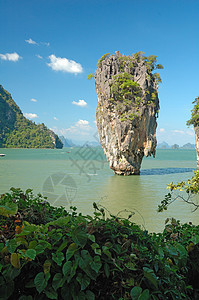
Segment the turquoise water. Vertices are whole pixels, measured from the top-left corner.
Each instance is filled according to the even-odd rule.
[[[23,189],[32,188],[35,193],[42,192],[49,200],[53,205],[62,205],[68,208],[72,205],[77,206],[79,212],[86,214],[93,212],[92,203],[95,202],[105,206],[110,212],[115,214],[122,210],[134,211],[133,220],[150,231],[160,231],[164,226],[164,220],[168,217],[174,217],[184,222],[189,222],[198,223],[199,212],[192,213],[191,207],[180,201],[172,204],[166,212],[162,213],[157,213],[157,207],[160,202],[168,191],[165,186],[172,181],[175,182],[188,179],[192,176],[192,170],[196,168],[196,154],[195,150],[157,150],[156,158],[144,158],[140,175],[125,177],[114,175],[108,164],[101,148],[83,147],[79,148],[66,148],[57,150],[49,149],[0,149],[0,153],[5,153],[6,157],[0,157],[0,193],[8,192],[11,186],[20,187]],[[123,212],[119,214],[124,216],[130,214],[127,212]]]

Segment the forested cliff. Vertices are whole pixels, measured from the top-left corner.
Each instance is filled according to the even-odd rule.
[[[10,93],[7,91],[0,85],[0,148],[7,148],[62,148],[63,146],[62,142],[56,134],[45,126],[43,123],[37,125],[33,122],[24,117],[22,112],[12,98]]]

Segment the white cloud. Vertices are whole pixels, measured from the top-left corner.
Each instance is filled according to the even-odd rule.
[[[53,119],[57,121],[58,119],[59,118],[53,117]]]
[[[161,132],[165,132],[165,129],[164,128],[160,128],[159,132],[160,131]]]
[[[37,100],[33,98],[29,101],[36,102],[37,102]]]
[[[5,60],[16,62],[17,61],[21,58],[23,57],[21,57],[15,52],[13,53],[0,54],[0,59]]]
[[[40,59],[44,59],[43,58],[41,55],[37,54],[36,53],[36,57]]]
[[[87,103],[83,100],[79,100],[78,102],[74,101],[73,100],[72,104],[82,107],[86,107],[87,105]]]
[[[25,40],[28,44],[37,45],[39,44],[30,38],[27,40]]]
[[[78,120],[80,121],[76,122],[75,126],[88,126],[89,124],[90,123],[86,120]]]
[[[73,73],[78,74],[76,73],[81,73],[83,72],[83,68],[82,68],[81,64],[78,63],[72,60],[69,60],[66,58],[57,57],[53,54],[49,56],[50,61],[47,65],[52,68],[52,70],[56,71],[60,71],[64,72]]]
[[[82,136],[86,137],[85,136],[89,137],[94,129],[90,126],[88,121],[86,120],[80,120],[75,123],[75,124],[70,126],[69,128],[65,128],[59,129],[56,127],[53,128],[53,131],[60,135],[69,136],[71,138],[75,136],[77,137]]]
[[[96,124],[97,124],[96,120],[92,121]]]
[[[34,113],[24,113],[24,116],[30,119],[38,118],[38,115]]]

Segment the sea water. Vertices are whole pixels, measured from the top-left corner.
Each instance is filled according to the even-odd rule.
[[[199,210],[192,213],[193,207],[181,201],[177,201],[170,206],[167,211],[160,213],[157,212],[157,208],[161,201],[168,192],[166,188],[170,182],[177,182],[191,178],[193,174],[192,170],[196,169],[196,154],[195,150],[171,149],[168,150],[158,149],[156,153],[156,158],[149,157],[143,159],[141,171],[141,175],[131,176],[119,176],[115,175],[109,166],[103,151],[100,147],[92,147],[87,145],[77,148],[49,149],[0,149],[0,153],[5,153],[6,157],[0,157],[0,193],[4,193],[9,191],[10,187],[19,187],[24,190],[29,188],[33,189],[34,193],[41,193],[45,195],[50,203],[56,206],[62,205],[68,209],[72,206],[76,206],[79,212],[86,214],[93,214],[93,201],[106,208],[106,211],[119,216],[128,217],[129,214],[133,213],[131,220],[137,223],[151,232],[156,232],[161,231],[164,227],[164,222],[167,217],[172,217],[179,219],[183,222],[192,222],[198,225],[199,215]]]

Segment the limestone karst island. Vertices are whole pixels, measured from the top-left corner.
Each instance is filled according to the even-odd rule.
[[[24,117],[22,112],[12,98],[9,92],[7,91],[0,85],[0,148],[62,148],[63,146],[62,142],[56,134],[45,126],[43,123],[37,125],[33,122]]]
[[[154,70],[163,68],[162,64],[156,64],[157,57],[153,55],[147,57],[143,56],[144,52],[139,52],[130,56],[121,55],[118,50],[114,55],[105,54],[98,62],[98,66],[94,76],[95,80],[98,102],[96,114],[97,125],[101,144],[109,162],[111,168],[116,174],[125,175],[139,174],[143,156],[155,155],[157,141],[156,136],[157,119],[159,110],[158,85],[161,80],[158,73],[153,73]],[[93,76],[89,74],[89,79]]]

